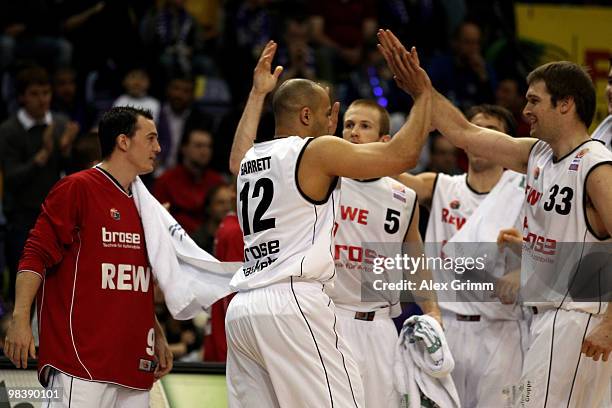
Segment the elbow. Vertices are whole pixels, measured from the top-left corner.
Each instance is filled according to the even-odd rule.
[[[414,169],[418,164],[419,160],[419,152],[414,152],[409,154],[404,157],[404,161],[401,171],[400,169],[400,173],[403,172]]]

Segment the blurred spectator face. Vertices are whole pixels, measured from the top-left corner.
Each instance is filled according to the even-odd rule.
[[[612,116],[612,67],[609,72],[608,78],[608,82],[606,88],[606,94],[608,105],[608,114]]]
[[[496,104],[501,106],[509,110],[514,113],[521,111],[524,104],[524,97],[520,93],[517,81],[512,79],[505,79],[500,82],[496,91]]]
[[[214,194],[210,202],[209,208],[208,210],[210,218],[216,222],[214,223],[220,223],[223,219],[232,209],[232,204],[236,201],[236,197],[235,193],[230,186],[222,186],[217,189]]]
[[[482,113],[477,113],[470,122],[478,126],[494,130],[504,133],[508,131],[505,127],[503,122],[500,118]],[[471,169],[478,172],[489,169],[496,166],[495,162],[487,160],[481,157],[466,152]]]
[[[192,166],[201,169],[203,169],[207,167],[212,157],[212,135],[208,132],[201,130],[193,130],[189,136],[189,141],[183,146],[182,150],[184,163],[188,166]]]
[[[187,80],[179,79],[174,79],[169,83],[167,91],[167,100],[172,110],[176,113],[181,113],[189,109],[192,103],[194,87],[193,83]]]
[[[59,71],[55,74],[54,79],[53,89],[54,97],[62,101],[66,102],[70,102],[74,101],[76,94],[76,85],[75,76],[73,71],[66,69],[64,69]]]
[[[346,112],[344,116],[343,130],[342,134],[344,139],[353,143],[359,144],[377,142],[380,138],[380,113],[370,107],[359,105],[355,106],[351,106]]]
[[[438,136],[434,140],[430,157],[429,171],[440,172],[451,174],[457,167],[456,147],[450,143],[447,139],[442,136]]]
[[[456,50],[457,56],[461,59],[467,59],[474,55],[479,55],[481,51],[481,32],[479,27],[472,23],[464,23],[460,29],[456,41]]]
[[[150,85],[149,78],[148,74],[143,70],[139,69],[135,69],[130,71],[125,77],[123,84],[127,94],[133,97],[142,97],[146,95]]]
[[[19,100],[26,112],[33,118],[40,121],[50,109],[51,97],[51,85],[46,85],[32,84],[26,88],[24,93],[20,95]]]

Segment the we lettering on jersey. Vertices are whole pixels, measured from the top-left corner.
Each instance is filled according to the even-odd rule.
[[[526,199],[527,203],[531,205],[532,206],[536,205],[537,203],[541,198],[543,194],[528,184],[526,185],[525,191]]]
[[[126,264],[120,264],[116,265],[111,263],[101,263],[101,288],[105,290],[116,290],[148,292],[151,271],[149,267],[138,266]]]
[[[342,220],[349,220],[363,225],[367,225],[367,218],[369,211],[364,209],[356,208],[348,206],[341,206],[341,216]]]
[[[467,220],[465,217],[461,217],[457,216],[451,214],[451,211],[447,208],[443,208],[442,211],[442,222],[454,225],[456,226],[457,230],[461,229]]]

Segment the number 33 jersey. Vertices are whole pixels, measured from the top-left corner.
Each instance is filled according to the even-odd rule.
[[[300,189],[297,178],[301,158],[309,143],[315,139],[292,136],[255,144],[246,154],[242,161],[237,182],[237,212],[244,237],[244,265],[234,276],[230,284],[234,290],[246,290],[266,286],[293,277],[297,277],[325,282],[329,281],[336,275],[332,250],[332,237],[335,214],[339,209],[339,179],[333,182],[325,199],[319,202],[311,200]]]
[[[522,280],[526,293],[525,300],[527,304],[534,305],[548,304],[562,307],[566,309],[577,309],[592,313],[602,313],[605,309],[605,305],[602,301],[589,302],[588,288],[593,277],[587,276],[587,269],[594,271],[593,267],[585,267],[592,254],[603,247],[598,242],[604,241],[610,242],[609,234],[597,235],[587,218],[587,212],[591,211],[586,189],[586,182],[589,174],[598,166],[612,164],[612,155],[601,142],[589,139],[559,160],[554,159],[552,150],[547,143],[540,141],[535,143],[529,156],[524,209],[523,232]],[[605,210],[612,211],[612,205]],[[581,300],[580,304],[571,300]]]

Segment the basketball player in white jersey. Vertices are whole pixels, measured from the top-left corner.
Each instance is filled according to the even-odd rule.
[[[537,276],[550,270],[550,264],[565,255],[556,249],[569,249],[561,243],[571,243],[588,252],[591,243],[609,242],[612,228],[612,154],[603,144],[590,138],[587,129],[591,122],[595,107],[595,89],[587,73],[578,65],[568,62],[553,62],[539,67],[528,75],[527,103],[523,112],[530,122],[532,138],[514,139],[502,133],[470,124],[450,102],[438,93],[434,92],[434,108],[436,112],[432,124],[456,145],[475,155],[486,157],[507,168],[527,174],[523,229],[522,273]],[[525,356],[516,406],[544,408],[571,407],[609,407],[612,366],[609,361],[594,361],[602,357],[607,360],[608,354],[601,339],[612,332],[612,310],[605,299],[593,302],[575,302],[569,287],[562,298],[534,304],[536,314],[532,320],[530,348]],[[405,62],[409,56],[415,57],[414,53],[407,51],[390,31],[380,31],[381,50],[403,89],[410,92],[410,85],[404,82],[412,73],[406,70]],[[587,254],[578,252],[577,262],[583,260]],[[584,341],[586,357],[581,355]]]
[[[358,180],[342,178],[340,212],[337,218],[334,242],[337,276],[333,286],[326,287],[326,292],[333,300],[338,318],[337,328],[340,335],[345,339],[357,363],[364,387],[366,408],[400,407],[401,396],[394,388],[393,373],[394,355],[398,334],[392,318],[401,314],[400,297],[399,291],[371,291],[373,281],[372,260],[378,256],[394,257],[402,252],[402,242],[406,242],[408,252],[422,252],[422,240],[418,229],[419,212],[416,193],[388,176],[374,179]],[[353,143],[360,144],[389,141],[389,114],[374,101],[362,99],[353,102],[346,111],[343,122],[343,138]],[[435,300],[435,292],[427,293],[420,292],[416,293],[419,304],[424,312],[441,321],[440,311]],[[431,272],[420,269],[414,274],[413,281],[431,280]],[[389,277],[390,282],[397,281]]]
[[[521,368],[521,335],[526,333],[522,308],[502,304],[491,299],[484,299],[479,293],[463,298],[451,299],[452,294],[447,291],[439,293],[439,302],[442,313],[447,341],[455,362],[455,367],[452,374],[462,405],[466,407],[484,407],[503,406],[507,398],[503,391],[510,388],[520,378]],[[493,161],[468,153],[469,166],[466,174],[452,176],[447,174],[426,172],[418,175],[403,174],[397,178],[417,192],[420,203],[431,209],[425,239],[427,256],[441,256],[442,246],[458,232],[501,178],[504,168]],[[491,105],[478,105],[467,111],[467,119],[475,125],[512,135],[515,131],[516,124],[511,113],[502,107]],[[447,271],[433,270],[434,278],[439,282],[449,283],[458,276]],[[514,226],[512,220],[508,227]]]
[[[247,151],[238,167],[230,156],[230,169],[238,172],[238,212],[244,236],[244,266],[232,279],[231,286],[238,291],[227,310],[226,329],[228,348],[227,375],[230,407],[272,406],[311,407],[364,407],[364,396],[358,370],[348,349],[337,333],[335,307],[324,291],[324,285],[334,279],[335,273],[332,243],[333,224],[338,205],[339,176],[366,179],[399,173],[416,165],[420,146],[424,142],[431,113],[431,85],[424,71],[418,67],[419,72],[411,72],[412,84],[418,95],[409,119],[389,143],[357,145],[332,136],[321,136],[329,133],[332,122],[332,107],[326,90],[312,81],[297,79],[286,81],[274,94],[275,140],[256,144]],[[277,46],[271,42],[266,45],[254,74],[254,86],[238,128],[242,131],[252,115],[259,116],[265,95],[273,89],[282,69],[277,67],[271,75],[271,61]],[[414,58],[408,65],[410,70],[417,65]]]

